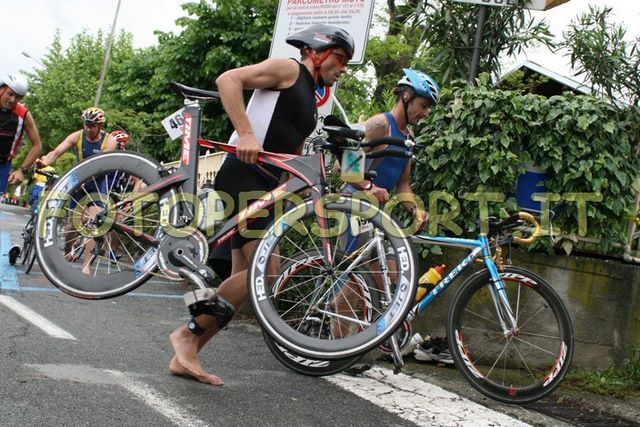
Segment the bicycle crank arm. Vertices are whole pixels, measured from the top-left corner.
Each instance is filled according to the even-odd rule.
[[[171,252],[177,262],[181,263],[187,268],[180,268],[179,270],[180,274],[193,282],[200,288],[211,287],[215,277],[215,274],[211,268],[201,262],[196,258],[190,255],[187,251],[182,250],[179,248]]]

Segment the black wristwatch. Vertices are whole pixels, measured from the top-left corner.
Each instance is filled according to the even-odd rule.
[[[23,173],[23,175],[26,174],[29,170],[30,169],[24,166],[20,166],[20,168],[19,168]]]

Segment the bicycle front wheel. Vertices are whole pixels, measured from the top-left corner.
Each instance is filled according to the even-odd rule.
[[[501,317],[496,311],[496,307],[501,307],[502,303],[494,304],[492,293],[495,289],[488,271],[482,270],[471,277],[461,286],[451,302],[447,323],[449,344],[455,364],[465,379],[476,389],[489,397],[505,403],[519,404],[535,401],[551,393],[561,383],[569,369],[574,350],[574,338],[570,316],[562,300],[549,284],[536,274],[521,268],[509,266],[500,274],[512,312],[517,322],[516,328],[505,334],[501,325]]]
[[[349,368],[358,362],[362,356],[361,355],[349,357],[345,359],[329,360],[310,359],[291,351],[279,344],[263,330],[263,337],[272,354],[286,367],[298,373],[310,376],[325,376],[334,374]],[[284,296],[291,292],[295,292],[294,288],[299,287],[301,280],[313,280],[322,267],[325,258],[322,253],[315,250],[305,252],[299,252],[283,264],[281,270],[286,273],[278,276],[272,288],[274,295]],[[375,281],[368,272],[353,269],[348,277],[349,295],[345,295],[345,303],[348,299],[356,311],[362,314],[362,321],[370,321],[372,317],[372,307],[378,305],[378,294],[375,289]],[[285,307],[291,302],[288,298],[284,298],[281,302]],[[344,259],[345,254],[338,254],[338,260]],[[334,327],[338,328],[339,324],[335,322]]]
[[[34,216],[32,215],[25,226],[22,232],[23,241],[23,245],[21,253],[21,263],[24,265],[31,256],[34,251],[34,247],[35,225]]]
[[[32,269],[34,264],[37,257],[36,251],[33,243],[32,242],[32,247],[30,251],[28,265],[27,263],[27,267],[25,270],[25,274],[29,274]]]
[[[118,296],[138,287],[148,279],[157,265],[157,247],[150,243],[148,237],[153,237],[156,241],[164,235],[160,222],[162,196],[152,193],[141,199],[116,208],[116,203],[128,199],[134,191],[140,191],[160,180],[161,166],[153,160],[136,153],[124,152],[110,152],[93,156],[73,168],[60,178],[46,195],[38,215],[36,246],[39,263],[44,274],[59,289],[73,296],[89,299],[102,299]]]
[[[416,283],[416,268],[412,244],[392,217],[366,201],[337,195],[331,200],[326,200],[318,210],[311,200],[299,205],[280,215],[258,243],[252,257],[249,270],[250,298],[257,318],[263,328],[275,341],[294,353],[307,358],[323,360],[344,359],[362,354],[378,346],[394,332],[404,319],[412,305]],[[376,295],[369,302],[364,302],[356,290],[358,286],[351,277],[355,272],[364,272],[374,279],[367,288]],[[323,254],[313,266],[303,269],[281,268],[300,254]],[[358,249],[346,250],[345,234],[348,230],[357,236],[367,232],[372,238]],[[272,286],[283,280],[287,287]]]

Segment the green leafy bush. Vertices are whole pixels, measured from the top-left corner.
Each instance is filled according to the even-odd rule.
[[[449,194],[437,205],[437,214],[454,212],[459,202],[460,215],[454,220],[462,232],[477,233],[476,221],[479,215],[478,193],[492,200],[504,199],[499,203],[489,203],[488,214],[494,215],[517,209],[515,185],[518,176],[524,172],[525,163],[530,162],[547,170],[549,178],[545,183],[550,193],[557,195],[551,206],[564,202],[553,222],[554,230],[573,240],[578,235],[601,240],[601,251],[610,251],[610,243],[624,241],[634,194],[632,184],[638,173],[640,161],[634,152],[638,137],[637,111],[633,108],[621,108],[588,96],[565,95],[548,98],[500,90],[490,87],[486,75],[477,87],[461,84],[443,92],[443,101],[418,132],[418,142],[424,147],[413,175],[413,187],[426,203],[431,202],[430,216],[434,217],[434,199],[442,192]],[[581,205],[574,200],[585,196],[603,201],[587,201],[583,209],[583,216],[579,213]]]

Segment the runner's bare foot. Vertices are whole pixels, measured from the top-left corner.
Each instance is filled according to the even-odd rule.
[[[173,332],[170,336],[170,341],[175,351],[175,355],[170,362],[169,367],[169,371],[174,375],[184,376],[193,378],[200,382],[217,386],[225,384],[222,379],[214,375],[206,373],[201,366],[197,352],[198,344],[198,339],[185,327],[181,327]]]

